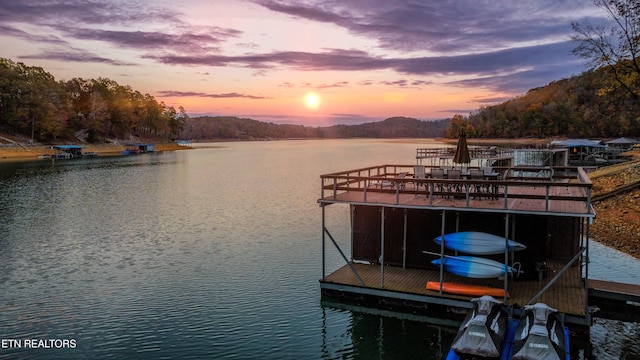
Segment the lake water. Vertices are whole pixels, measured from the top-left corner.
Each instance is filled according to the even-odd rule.
[[[376,313],[321,303],[318,280],[321,276],[321,211],[316,201],[320,194],[320,174],[373,165],[415,163],[415,149],[441,145],[426,141],[400,142],[385,139],[222,143],[212,147],[196,144],[197,149],[126,157],[2,163],[0,171],[0,359],[164,359],[443,359],[456,332],[455,327],[428,319],[389,313]],[[640,324],[598,319],[592,330],[593,359],[639,358]],[[593,245],[592,277],[624,281],[637,278],[638,260],[622,257],[606,247]],[[348,250],[348,207],[336,207],[327,212],[327,224],[342,248]],[[338,254],[329,250],[327,260],[329,272],[343,264]],[[607,267],[594,265],[606,261]]]

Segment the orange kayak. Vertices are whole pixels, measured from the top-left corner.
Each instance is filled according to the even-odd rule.
[[[442,282],[442,291],[448,293],[462,295],[473,296],[477,296],[488,295],[496,297],[504,297],[505,293],[505,289],[484,286],[463,284],[447,282]],[[427,282],[425,287],[429,290],[440,291],[440,282]],[[510,297],[509,293],[507,291],[505,296]]]

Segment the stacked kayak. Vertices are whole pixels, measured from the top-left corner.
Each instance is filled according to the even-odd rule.
[[[513,273],[514,269],[499,262],[481,257],[469,256],[445,256],[444,258],[432,260],[432,264],[439,266],[443,264],[445,270],[451,273],[461,276],[471,278],[495,278],[503,276],[507,273]]]
[[[482,232],[456,232],[433,238],[437,244],[442,245],[444,236],[444,247],[448,249],[472,255],[487,255],[504,253],[506,248],[510,252],[524,250],[526,246],[516,241],[505,239],[504,237]],[[489,259],[477,256],[445,256],[442,258],[431,261],[436,266],[443,265],[444,269],[447,271],[460,276],[472,278],[494,278],[503,276],[514,272],[513,268],[502,263]]]
[[[526,249],[526,246],[516,241],[506,239],[504,237],[482,232],[457,232],[444,235],[445,247],[448,249],[469,254],[478,255],[488,255],[505,253],[505,244],[508,244],[509,252],[522,250]],[[442,235],[433,239],[438,245],[442,245]]]

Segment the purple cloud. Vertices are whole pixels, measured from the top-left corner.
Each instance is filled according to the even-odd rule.
[[[163,91],[158,91],[159,97],[195,97],[218,98],[234,98],[257,99],[267,99],[267,97],[258,96],[250,95],[235,93],[231,93],[213,94],[200,92],[176,91],[167,90]]]
[[[104,63],[119,66],[134,65],[135,60],[149,59],[161,64],[180,66],[233,67],[253,69],[253,76],[265,76],[271,69],[307,71],[391,71],[409,77],[458,75],[467,78],[449,83],[454,85],[482,87],[498,91],[519,93],[580,72],[584,67],[582,61],[569,53],[573,46],[569,39],[573,32],[570,22],[579,22],[595,14],[585,14],[585,10],[593,6],[590,0],[557,1],[553,0],[496,0],[490,3],[467,0],[424,2],[404,0],[311,0],[301,3],[296,0],[254,0],[253,4],[272,12],[311,22],[331,25],[363,39],[376,41],[377,48],[323,49],[304,51],[288,48],[260,52],[260,45],[243,39],[244,32],[240,29],[195,25],[185,20],[180,8],[173,8],[171,3],[116,0],[2,0],[0,5],[0,30],[3,35],[27,40],[35,44],[30,53],[19,57],[29,59],[58,59],[70,62]],[[138,57],[125,61],[97,51],[106,45],[135,51]],[[389,85],[407,87],[429,85],[431,80],[394,80]],[[318,86],[339,87],[349,84],[346,80]],[[99,43],[96,47],[77,49],[79,43]],[[226,53],[227,49],[252,51],[245,53]],[[359,85],[371,85],[373,81],[360,81]]]

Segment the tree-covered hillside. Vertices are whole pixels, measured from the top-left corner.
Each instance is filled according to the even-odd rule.
[[[478,113],[467,117],[457,116],[452,119],[452,125],[447,131],[447,136],[454,136],[462,126],[471,137],[541,137],[558,136],[581,137],[638,137],[640,133],[640,0],[592,0],[593,4],[611,21],[592,24],[588,19],[581,23],[571,23],[575,33],[571,40],[577,45],[571,53],[589,61],[590,71],[578,76],[554,82],[544,87],[531,90],[525,95],[498,105],[481,108]]]
[[[419,138],[442,137],[445,129],[450,125],[450,119],[427,121],[404,117],[393,117],[380,122],[368,123],[349,126],[342,125],[334,126],[323,129],[325,137],[342,137],[340,138],[353,137],[384,138]]]
[[[249,140],[253,139],[284,138],[345,138],[358,137],[381,138],[414,138],[441,137],[451,120],[425,121],[401,117],[390,118],[383,121],[350,126],[344,125],[338,125],[327,127],[307,127],[300,125],[279,124],[267,123],[245,118],[231,117],[195,117],[186,120],[184,130],[180,135],[182,138],[196,140],[233,139],[242,139]]]
[[[11,134],[25,137],[40,142],[53,142],[76,141],[100,142],[105,138],[126,138],[131,135],[147,137],[171,138],[182,131],[186,115],[181,106],[177,112],[174,108],[157,101],[148,94],[144,94],[105,78],[87,80],[79,78],[75,78],[68,81],[56,81],[53,76],[39,67],[33,67],[7,59],[0,58],[0,130]]]
[[[556,136],[609,138],[614,137],[640,137],[640,102],[627,91],[616,83],[612,76],[613,70],[606,66],[593,71],[586,72],[581,75],[553,82],[546,86],[530,90],[524,95],[494,106],[483,107],[478,112],[465,117],[460,115],[454,116],[451,125],[446,131],[445,136],[456,137],[461,127],[465,127],[468,137],[493,138],[552,137]]]
[[[616,76],[620,71],[607,66],[531,90],[524,95],[496,105],[484,107],[469,116],[457,115],[450,119],[427,121],[403,117],[390,118],[383,121],[354,125],[338,125],[327,127],[309,127],[300,125],[278,124],[234,117],[207,117],[189,118],[182,107],[177,111],[152,97],[105,78],[85,80],[78,77],[67,81],[56,81],[53,76],[42,69],[0,58],[0,131],[41,142],[75,142],[79,140],[96,143],[108,138],[124,139],[130,136],[151,137],[170,139],[180,138],[198,140],[233,139],[241,140],[279,138],[348,138],[352,137],[393,138],[457,137],[460,128],[465,128],[469,137],[490,138],[555,137],[640,137],[640,100],[617,81]],[[633,90],[637,88],[640,78],[635,78],[629,83]],[[626,66],[622,63],[615,66]]]

